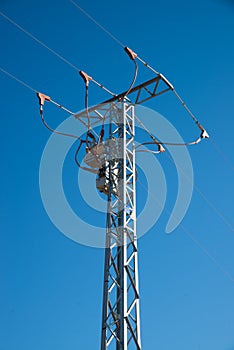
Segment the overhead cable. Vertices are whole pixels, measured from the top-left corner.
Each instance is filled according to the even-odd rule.
[[[209,138],[208,134],[191,111],[177,92],[174,87],[165,76],[156,70],[152,67],[144,60],[140,57],[128,47],[125,45],[109,31],[103,26],[86,11],[76,2],[72,0],[69,0],[72,4],[78,8],[81,12],[93,22],[102,30],[107,34],[114,40],[122,47],[123,47],[129,56],[134,55],[134,60],[137,59],[146,67],[161,78],[169,87],[174,94],[196,124],[201,131],[201,138]]]
[[[31,91],[37,93],[37,90],[32,87],[28,84],[26,83],[22,80],[18,78],[6,70],[1,67],[0,66],[0,70],[5,74],[11,78],[18,82],[22,85],[27,88]]]
[[[234,282],[234,278],[225,268],[217,259],[217,258],[212,255],[208,250],[208,249],[204,247],[204,245],[200,242],[198,240],[191,232],[183,223],[180,223],[180,227],[181,227],[183,231],[193,242],[218,268],[231,282]],[[147,187],[143,184],[141,180],[139,178],[138,182],[147,193],[148,195],[153,197],[153,198],[156,202],[160,202],[159,201],[158,197],[154,195],[152,191],[148,191]],[[175,214],[171,213],[171,211],[166,207],[164,207],[164,209],[168,214],[174,216],[175,218]]]
[[[0,11],[0,15],[13,25],[24,33],[39,44],[48,50],[57,57],[68,65],[72,68],[76,70],[76,71],[80,71],[80,69],[64,57],[53,49],[47,45],[35,36],[30,32],[24,28],[8,16],[4,14],[4,13]],[[100,83],[93,79],[92,78],[92,82],[113,96],[115,96],[114,92],[113,94],[109,89],[106,89],[104,85]]]
[[[87,17],[94,23],[102,30],[108,35],[116,42],[121,46],[124,47],[125,45],[109,31],[104,27],[96,20],[87,12],[81,7],[78,4],[78,3],[72,0],[67,0],[69,1],[76,7]]]

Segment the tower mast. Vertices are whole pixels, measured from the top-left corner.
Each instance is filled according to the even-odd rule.
[[[86,110],[77,114],[71,112],[60,104],[50,99],[50,97],[41,93],[37,93],[40,105],[40,116],[45,126],[51,131],[61,135],[75,137],[80,141],[75,156],[76,163],[81,169],[90,171],[98,175],[96,181],[97,189],[107,195],[107,210],[104,275],[101,345],[101,350],[141,350],[140,325],[138,263],[138,255],[136,225],[136,175],[135,156],[136,148],[134,144],[135,132],[135,117],[134,106],[144,102],[167,92],[172,91],[193,120],[200,131],[200,135],[195,141],[183,143],[171,143],[159,142],[151,132],[141,123],[151,140],[140,145],[154,144],[159,148],[155,153],[165,152],[163,145],[183,146],[196,145],[203,139],[209,138],[208,134],[192,113],[167,79],[161,74],[157,72],[146,63],[139,58],[138,59],[147,67],[155,73],[155,77],[135,87],[131,86],[127,91],[113,97],[106,101],[88,109],[88,82],[93,79],[80,70],[80,73],[86,84]],[[64,110],[70,113],[83,124],[87,127],[88,131],[85,140],[73,135],[57,131],[51,128],[44,119],[43,108],[45,101],[49,101]],[[85,145],[86,153],[84,161],[87,166],[82,166],[77,157],[82,145]],[[94,128],[101,123],[102,127],[97,141],[91,130],[95,133]],[[108,136],[103,141],[105,121],[109,126]],[[137,57],[132,51],[126,50],[133,60]],[[131,102],[127,96],[131,95]]]
[[[138,254],[136,224],[136,181],[135,148],[134,142],[135,136],[135,106],[169,91],[170,87],[166,84],[160,85],[161,77],[157,76],[151,79],[96,106],[89,108],[88,115],[92,127],[104,122],[109,125],[109,131],[104,143],[104,163],[100,169],[96,182],[98,190],[106,194],[108,199],[107,204],[106,232],[104,274],[102,319],[101,344],[101,350],[141,350],[140,323],[140,305],[138,269]],[[88,154],[84,159],[87,165],[91,159],[89,166],[93,166],[97,159],[94,152],[99,153],[98,149]],[[85,111],[74,116],[81,122],[87,123],[87,113]],[[131,102],[126,96],[131,94]]]
[[[120,350],[134,349],[141,350],[140,331],[139,301],[138,262],[138,254],[136,230],[136,222],[135,159],[134,138],[135,134],[134,115],[134,106],[123,101],[116,104],[112,104],[110,112],[109,137],[109,158],[107,162],[108,205],[107,214],[105,259],[102,326],[101,350],[113,349]]]

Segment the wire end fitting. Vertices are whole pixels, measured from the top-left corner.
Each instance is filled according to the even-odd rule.
[[[88,74],[83,71],[80,70],[79,73],[82,78],[84,81],[86,86],[88,86],[90,80],[91,82],[92,78],[92,77],[88,75]]]
[[[46,101],[51,101],[50,97],[46,95],[39,92],[38,91],[37,96],[39,100],[40,110],[40,114],[42,115],[44,103]]]
[[[131,48],[125,47],[124,48],[124,49],[127,54],[131,60],[135,60],[137,58],[137,54],[130,49]]]
[[[201,136],[199,136],[203,139],[204,138],[209,138],[209,134],[207,132],[202,126],[202,125],[198,123],[198,125],[199,129],[203,132],[201,132]]]
[[[158,151],[161,153],[165,152],[165,148],[161,145],[163,144],[158,144]]]
[[[40,106],[43,106],[45,101],[49,101],[51,100],[49,96],[46,95],[39,92],[37,94],[37,98],[38,96]]]
[[[201,138],[209,138],[209,134],[207,133],[205,129],[204,129],[201,134]]]

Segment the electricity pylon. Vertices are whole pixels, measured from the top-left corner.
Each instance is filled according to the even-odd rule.
[[[105,261],[102,327],[101,350],[111,349],[114,348],[113,344],[116,344],[116,350],[129,349],[141,349],[140,334],[139,292],[138,277],[138,255],[136,229],[136,209],[135,186],[135,159],[134,138],[135,134],[134,115],[134,106],[121,102],[112,107],[111,117],[109,127],[109,140],[114,151],[110,150],[111,157],[107,162],[108,170],[107,174],[108,196],[107,223]]]
[[[89,117],[92,122],[92,126],[105,119],[109,129],[104,148],[105,158],[102,168],[102,175],[97,178],[97,188],[106,194],[108,199],[107,205],[106,238],[104,273],[101,350],[141,350],[140,323],[140,304],[138,269],[138,254],[136,224],[136,181],[135,148],[134,140],[135,136],[135,115],[134,106],[169,90],[168,86],[164,84],[163,88],[159,89],[160,77],[156,77],[132,89],[127,93],[134,97],[131,103],[124,93],[112,98],[104,103],[89,109]],[[86,121],[87,116],[85,112],[76,116],[80,120]]]
[[[201,133],[199,137],[194,141],[181,144],[159,142],[151,132],[145,128],[142,122],[137,119],[140,124],[144,127],[151,139],[151,142],[145,142],[140,145],[153,144],[157,146],[158,150],[152,153],[159,153],[164,151],[163,145],[185,146],[198,144],[201,140],[209,137],[206,131],[191,112],[168,80],[161,74],[157,72],[146,63],[138,57],[141,62],[155,73],[157,77],[130,89],[92,108],[88,108],[88,82],[93,79],[81,71],[80,73],[86,84],[86,110],[78,114],[73,113],[61,105],[51,100],[49,96],[39,93],[40,113],[44,125],[53,132],[63,135],[77,138],[79,142],[75,157],[76,163],[80,168],[97,174],[96,185],[98,190],[107,196],[107,210],[105,252],[103,299],[101,343],[101,350],[141,350],[140,325],[138,263],[138,256],[136,222],[136,176],[135,153],[137,148],[134,143],[135,135],[135,115],[134,106],[169,91],[173,92],[194,121]],[[64,110],[70,113],[87,127],[88,131],[85,140],[73,135],[59,132],[53,129],[44,120],[43,107],[45,101],[49,101]],[[84,158],[85,166],[81,166],[77,156],[83,144],[86,148],[86,154]],[[104,138],[104,123],[108,128],[108,136]],[[97,134],[94,127],[102,125],[101,131]],[[136,54],[130,52],[131,59],[136,59]],[[96,133],[97,138],[92,133]]]

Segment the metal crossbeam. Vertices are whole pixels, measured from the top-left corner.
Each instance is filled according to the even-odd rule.
[[[162,75],[158,75],[152,79],[145,82],[133,88],[128,92],[129,91],[126,91],[104,102],[109,103],[117,101],[121,101],[126,95],[127,93],[127,96],[131,96],[131,103],[138,104],[140,104],[150,99],[158,96],[170,90],[171,90],[171,85],[168,85],[168,83]]]
[[[102,103],[89,108],[89,117],[93,127],[94,125],[107,116],[105,115],[109,113],[109,109],[111,105],[112,107],[114,102],[118,103],[118,101],[127,100],[133,104],[140,104],[146,101],[158,96],[171,90],[172,90],[172,87],[162,75],[158,75],[152,79],[145,82],[133,88],[129,91],[123,92],[107,100]],[[84,111],[74,116],[79,120],[87,126],[87,113],[88,112]],[[127,92],[127,97],[125,97]]]

